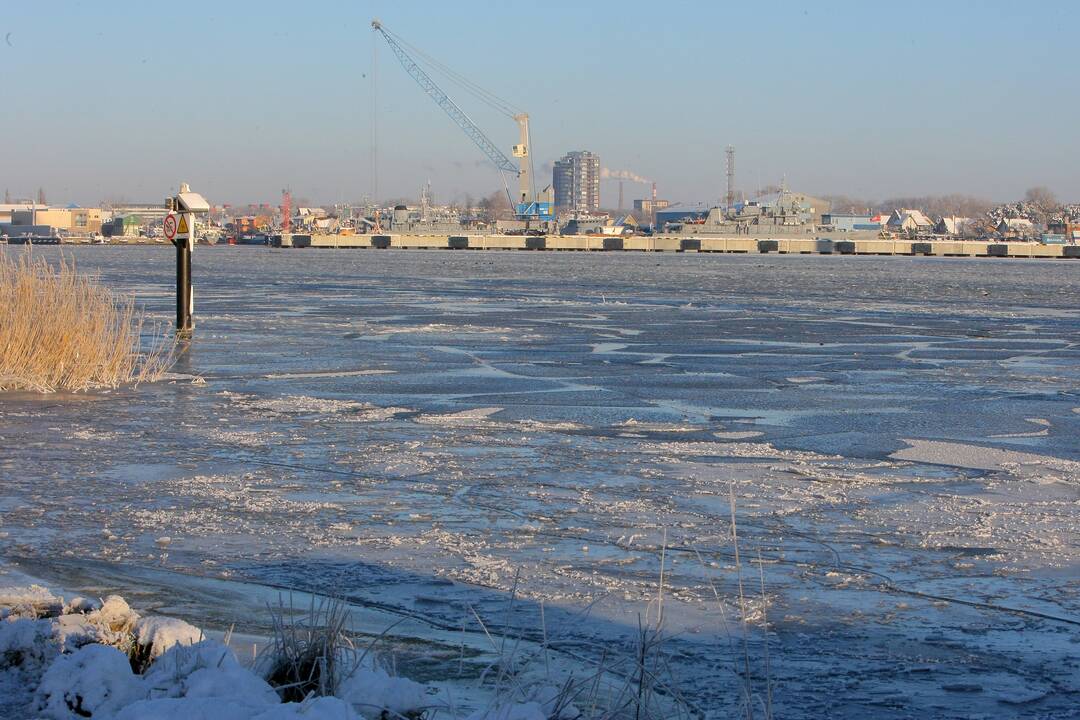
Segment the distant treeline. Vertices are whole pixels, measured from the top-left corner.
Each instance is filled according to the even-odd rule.
[[[849,212],[854,213],[889,213],[896,209],[905,208],[918,209],[932,217],[954,217],[981,218],[989,215],[999,204],[982,198],[961,194],[947,194],[889,198],[879,201],[874,201],[842,195],[827,195],[824,199],[831,201],[833,213]],[[1026,191],[1022,203],[1040,209],[1048,215],[1060,208],[1060,204],[1052,191],[1044,187],[1034,187]]]
[[[824,199],[830,200],[833,213],[889,213],[896,209],[903,208],[919,209],[931,216],[946,217],[944,216],[979,217],[984,215],[996,204],[981,198],[960,194],[948,194],[890,198],[880,201],[873,201],[841,195],[826,196]]]

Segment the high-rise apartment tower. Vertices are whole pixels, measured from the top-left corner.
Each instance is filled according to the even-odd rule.
[[[600,163],[598,155],[588,151],[572,151],[554,163],[553,174],[553,181],[556,209],[564,211],[587,212],[597,211],[600,206]]]

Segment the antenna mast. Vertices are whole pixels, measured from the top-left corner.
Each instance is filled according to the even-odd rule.
[[[378,55],[377,51],[378,43],[373,41],[372,48],[371,87],[371,174],[372,196],[373,204],[378,208],[379,193],[378,180],[378,114],[377,110],[378,98],[378,87],[377,83],[378,71]]]
[[[729,208],[733,208],[735,201],[735,149],[733,145],[728,145],[726,149],[726,172],[727,176],[726,205]]]

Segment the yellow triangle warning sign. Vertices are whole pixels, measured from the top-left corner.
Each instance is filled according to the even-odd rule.
[[[189,230],[186,218],[186,215],[182,214],[180,217],[179,224],[177,230],[177,234],[185,234],[189,233]]]

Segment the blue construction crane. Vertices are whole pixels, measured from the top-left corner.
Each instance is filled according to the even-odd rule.
[[[526,222],[554,220],[553,199],[550,187],[537,196],[533,181],[528,114],[522,112],[512,113],[509,105],[458,76],[458,80],[502,112],[513,118],[519,126],[520,140],[512,149],[512,155],[520,161],[517,165],[504,154],[451,98],[446,94],[404,48],[397,38],[376,19],[371,22],[372,28],[383,36],[402,66],[426,92],[485,154],[503,175],[503,182],[506,187],[505,174],[512,174],[518,178],[519,193],[517,198],[512,197],[507,187],[507,195],[518,219]]]

